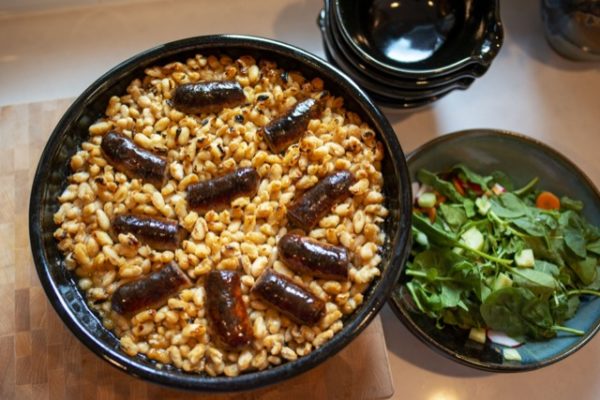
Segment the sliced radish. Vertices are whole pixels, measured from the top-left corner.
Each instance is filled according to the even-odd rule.
[[[491,190],[497,195],[499,195],[505,192],[506,190],[504,187],[497,183],[495,183],[492,188]]]
[[[425,184],[421,184],[419,189],[416,193],[416,197],[417,199],[423,194],[427,192],[432,192],[433,190],[431,187]]]
[[[515,339],[510,337],[505,333],[500,331],[488,330],[487,335],[488,339],[492,342],[504,346],[514,348],[523,344]]]
[[[420,189],[420,185],[419,182],[412,182],[411,186],[412,194],[412,200],[413,204],[416,203],[417,197],[418,197],[417,194],[418,193]]]

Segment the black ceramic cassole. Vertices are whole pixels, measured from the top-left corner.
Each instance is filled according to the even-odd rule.
[[[347,65],[348,72],[353,76],[363,77],[390,89],[394,88],[407,93],[426,92],[438,92],[451,85],[457,85],[467,86],[471,82],[485,74],[490,66],[477,63],[472,63],[446,74],[434,75],[423,78],[392,75],[380,68],[364,62],[363,58],[353,52],[342,38],[342,34],[331,12],[327,12],[327,5],[329,1],[325,0],[325,7],[319,15],[318,23],[322,29],[322,34],[327,35],[331,45],[337,49],[338,56],[335,58],[342,58]]]
[[[386,56],[377,40],[373,41],[373,31],[366,20],[369,16],[370,4],[375,3],[385,3],[386,1],[371,0],[362,2],[351,2],[336,0],[330,0],[329,11],[336,20],[345,42],[352,51],[372,66],[399,76],[425,78],[432,76],[450,73],[467,65],[477,63],[488,66],[496,56],[503,42],[503,31],[500,17],[498,0],[492,2],[458,1],[453,4],[449,1],[428,3],[432,7],[440,7],[451,4],[452,12],[456,11],[453,6],[465,8],[464,13],[455,15],[454,26],[441,46],[428,57],[418,62],[402,62]],[[404,13],[385,25],[379,18],[377,30],[386,25],[395,30],[409,14]],[[395,1],[399,7],[410,7],[405,10],[410,11],[411,5]],[[431,38],[421,36],[420,40],[426,41]],[[465,20],[465,15],[470,15],[471,19]],[[387,12],[382,15],[392,15]],[[390,32],[391,38],[395,32]]]
[[[326,54],[332,62],[346,73],[358,84],[370,94],[372,98],[385,99],[389,99],[392,103],[411,104],[419,104],[432,102],[440,98],[454,90],[465,90],[474,82],[475,78],[461,78],[455,81],[450,82],[443,86],[432,88],[427,88],[423,87],[421,90],[399,89],[384,82],[379,82],[376,76],[371,77],[365,75],[354,67],[352,61],[346,59],[342,49],[337,45],[334,32],[330,22],[322,11],[318,21],[322,34]],[[376,99],[376,102],[381,105],[381,101]]]
[[[469,160],[480,163],[489,172],[496,169],[502,164],[511,170],[503,169],[509,176],[514,177],[515,185],[524,185],[533,175],[544,173],[555,178],[546,180],[542,175],[540,183],[543,188],[555,193],[565,192],[572,196],[585,202],[584,214],[593,224],[600,225],[600,193],[591,180],[565,156],[547,145],[532,138],[512,132],[487,129],[473,129],[444,135],[427,142],[409,154],[407,158],[411,175],[421,167],[439,171],[459,161],[476,168]],[[443,356],[467,366],[491,372],[522,372],[538,369],[555,363],[578,351],[600,331],[600,298],[587,303],[581,302],[588,308],[583,315],[582,307],[573,318],[565,323],[584,324],[575,328],[585,330],[585,335],[581,337],[562,338],[559,343],[556,337],[547,342],[535,343],[533,349],[528,342],[516,349],[524,349],[525,355],[532,359],[526,363],[506,362],[500,353],[492,348],[488,340],[485,345],[468,340],[468,331],[449,326],[441,330],[436,328],[435,321],[417,310],[404,286],[409,277],[403,274],[392,292],[388,303],[401,322],[422,342]],[[513,147],[513,156],[508,155],[506,146],[496,154],[501,142]],[[509,157],[522,159],[522,166]],[[584,316],[592,314],[595,319],[588,319]],[[529,155],[526,159],[522,158],[523,151]],[[549,351],[552,355],[540,356]],[[524,168],[529,172],[519,173]],[[553,347],[559,349],[550,351]]]
[[[180,40],[162,45],[141,53],[123,62],[102,76],[81,94],[64,114],[51,135],[44,149],[35,174],[30,201],[29,220],[30,240],[36,269],[47,296],[60,317],[77,338],[95,353],[117,368],[134,376],[175,388],[202,391],[233,391],[251,389],[285,380],[310,369],[337,353],[362,331],[376,315],[385,302],[399,276],[408,255],[410,236],[410,187],[405,158],[395,133],[389,123],[362,90],[331,66],[315,56],[293,46],[263,38],[235,35],[212,35]],[[387,239],[383,249],[382,274],[366,291],[364,303],[345,320],[344,328],[325,344],[308,355],[297,360],[261,371],[242,374],[232,378],[223,376],[211,377],[205,374],[190,374],[168,365],[157,370],[155,362],[140,355],[131,358],[120,350],[119,342],[115,335],[103,327],[97,315],[90,310],[72,275],[64,266],[64,259],[53,237],[54,229],[53,214],[58,208],[58,196],[64,189],[69,170],[69,159],[88,136],[88,126],[104,114],[110,96],[123,94],[131,81],[142,76],[145,68],[191,57],[197,54],[223,54],[233,57],[249,54],[256,58],[273,60],[286,70],[298,70],[308,78],[317,76],[323,79],[328,90],[336,95],[344,97],[347,108],[357,113],[373,128],[384,145],[386,154],[382,167],[384,175],[384,193],[390,214],[383,226]]]

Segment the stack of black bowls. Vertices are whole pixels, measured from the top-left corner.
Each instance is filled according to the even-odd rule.
[[[318,22],[322,33],[327,59],[347,74],[381,106],[389,108],[416,108],[430,103],[457,89],[464,90],[487,71],[502,45],[503,31],[499,13],[499,0],[363,0],[359,1],[339,0],[325,0],[325,5],[319,16]]]

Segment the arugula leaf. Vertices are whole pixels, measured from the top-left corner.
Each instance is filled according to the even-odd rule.
[[[509,192],[505,192],[499,196],[490,198],[490,201],[492,205],[491,208],[494,213],[498,216],[502,218],[515,218],[523,216],[527,214],[527,207],[520,198],[513,194]]]
[[[450,283],[445,284],[441,285],[440,301],[443,308],[449,308],[456,307],[460,303],[461,297],[463,290]]]
[[[426,184],[434,188],[441,194],[445,196],[454,202],[461,202],[463,198],[455,188],[453,184],[440,178],[433,173],[424,169],[422,169],[417,172],[417,178],[421,183]]]
[[[475,208],[475,204],[473,200],[467,198],[463,200],[462,204],[464,208],[467,218],[471,218],[475,216],[476,214]]]
[[[570,210],[580,212],[583,210],[584,205],[582,201],[572,199],[566,196],[562,196],[560,200],[561,209],[568,210]]]
[[[427,218],[416,212],[413,212],[412,218],[413,224],[418,230],[424,233],[428,237],[429,241],[441,246],[454,246],[457,241],[456,237],[440,228],[431,224]]]
[[[452,167],[452,171],[461,173],[464,177],[466,181],[472,182],[477,184],[484,190],[489,187],[488,184],[494,179],[490,176],[483,176],[476,173],[472,170],[463,164],[460,163]]]
[[[439,207],[439,210],[442,217],[451,228],[456,231],[467,221],[467,217],[466,213],[462,207],[451,206],[442,203]]]

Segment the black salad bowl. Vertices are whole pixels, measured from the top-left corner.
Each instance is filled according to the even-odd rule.
[[[282,381],[308,370],[334,355],[354,339],[372,320],[386,301],[400,274],[410,249],[410,230],[411,198],[409,177],[404,155],[394,131],[387,120],[364,92],[344,75],[317,57],[293,46],[264,38],[233,35],[211,35],[185,39],[161,45],[134,56],[108,71],[83,92],[68,109],[52,133],[43,152],[36,171],[30,199],[30,241],[37,272],[49,300],[63,321],[79,340],[100,357],[124,372],[156,383],[182,389],[210,392],[247,390]],[[191,374],[170,366],[157,367],[155,362],[141,355],[131,357],[121,351],[118,338],[103,326],[98,316],[89,308],[71,273],[65,268],[64,259],[53,236],[54,227],[53,216],[59,206],[57,198],[64,189],[69,170],[69,159],[88,136],[88,127],[104,113],[110,97],[123,94],[131,81],[142,76],[145,68],[178,60],[183,61],[197,54],[238,56],[250,55],[258,59],[272,60],[285,69],[299,71],[308,78],[321,77],[325,83],[325,88],[335,95],[343,97],[347,109],[356,113],[373,128],[386,151],[383,165],[385,204],[390,213],[383,226],[387,238],[382,250],[382,274],[366,290],[363,304],[352,314],[345,318],[343,329],[328,342],[308,355],[282,365],[233,377]]]

